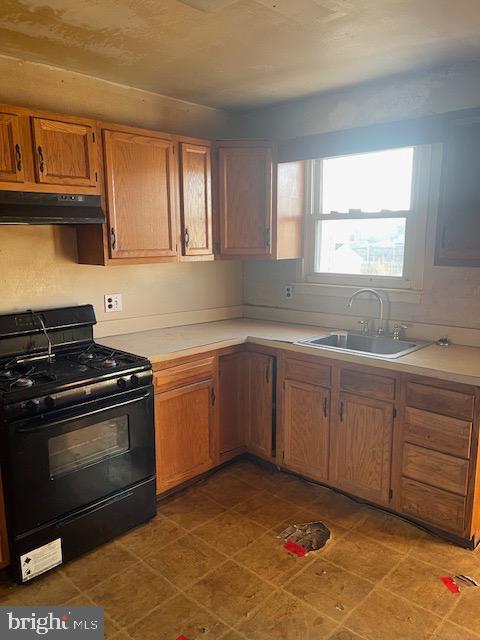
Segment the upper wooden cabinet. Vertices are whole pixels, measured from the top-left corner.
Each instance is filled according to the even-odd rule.
[[[18,114],[0,112],[0,181],[10,183],[24,183],[25,179],[24,163],[22,155],[23,151],[23,138],[21,130],[21,118]]]
[[[199,144],[187,142],[180,142],[180,206],[182,259],[213,259],[212,199],[211,186],[211,144]]]
[[[114,130],[105,129],[103,133],[106,193],[109,234],[110,256],[114,258],[139,258],[148,257],[161,258],[166,261],[177,261],[176,221],[177,215],[176,209],[177,203],[175,193],[174,141],[156,135],[124,129]]]
[[[0,105],[0,189],[43,192],[101,193],[102,189],[99,165],[99,157],[96,122],[88,119],[60,115],[4,105]]]
[[[436,250],[435,261],[436,265],[465,266],[480,266],[480,128],[480,115],[473,118],[455,120],[450,124],[449,133],[444,149],[441,186],[441,193],[437,226]]]
[[[297,258],[302,256],[302,224],[304,209],[304,164],[300,162],[277,165],[275,158],[275,148],[268,142],[228,141],[218,143],[217,172],[218,204],[219,254],[224,257],[283,258]]]

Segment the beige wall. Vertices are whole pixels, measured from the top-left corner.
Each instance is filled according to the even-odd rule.
[[[416,76],[409,79],[399,78],[392,82],[355,88],[350,90],[277,107],[250,115],[246,120],[249,134],[258,135],[263,131],[270,135],[284,138],[346,128],[446,111],[480,106],[480,64],[470,64]],[[367,301],[358,300],[352,313],[346,311],[346,298],[314,295],[296,292],[290,301],[284,297],[284,286],[298,280],[296,263],[291,261],[272,263],[250,262],[244,268],[244,303],[249,306],[246,313],[253,317],[280,319],[279,310],[293,310],[290,316],[282,311],[281,318],[315,323],[338,322],[342,326],[355,326],[357,318],[351,316],[375,316],[378,306]],[[427,240],[423,298],[420,303],[392,302],[387,309],[391,318],[408,322],[480,329],[480,268],[454,268],[433,266],[435,223],[437,204],[433,199],[427,232]],[[410,332],[436,337],[445,331],[444,327],[410,327]],[[438,192],[438,186],[433,185],[433,192]]]
[[[76,241],[74,228],[49,226],[42,227],[0,226],[0,314],[28,308],[42,308],[90,302],[94,304],[99,323],[97,336],[227,317],[236,317],[241,314],[242,290],[242,268],[239,262],[101,267],[80,265],[76,261]],[[192,135],[210,137],[228,136],[232,119],[225,112],[170,99],[161,96],[41,65],[0,57],[0,101],[101,118],[114,121]],[[106,315],[103,310],[103,294],[123,293],[123,312]]]

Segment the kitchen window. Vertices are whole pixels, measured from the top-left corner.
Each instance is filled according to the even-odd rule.
[[[310,162],[310,203],[306,226],[306,248],[305,281],[329,285],[371,286],[418,290],[422,288],[427,213],[432,147],[424,145],[319,159]]]

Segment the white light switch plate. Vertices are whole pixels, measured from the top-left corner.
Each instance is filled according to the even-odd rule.
[[[118,293],[113,293],[109,294],[104,294],[104,304],[105,312],[108,313],[117,312],[121,312],[123,308],[122,294]]]

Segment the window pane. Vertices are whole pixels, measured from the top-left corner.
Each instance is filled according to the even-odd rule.
[[[376,212],[384,210],[397,211],[410,210],[411,202],[411,191],[414,148],[410,147],[334,158],[327,158],[322,161],[323,172],[322,191],[322,213],[340,212],[344,213],[350,210],[359,210],[367,212]]]
[[[378,219],[326,220],[317,223],[315,271],[325,273],[348,274],[357,274],[377,276],[390,276],[401,277],[403,273],[406,222],[405,218]]]

